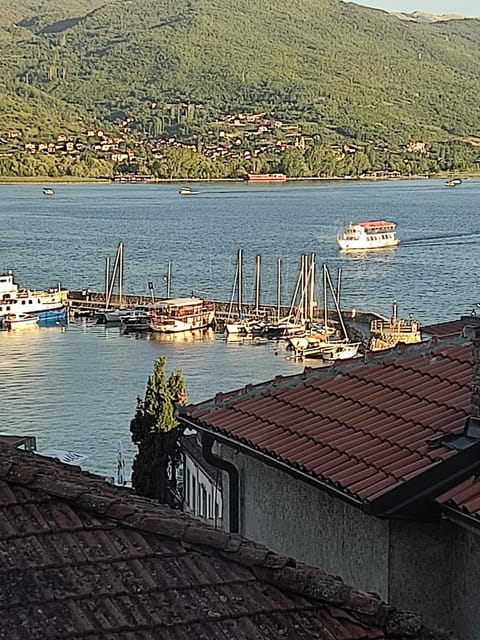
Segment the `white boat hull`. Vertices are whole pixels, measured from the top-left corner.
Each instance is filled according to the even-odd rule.
[[[396,247],[400,242],[396,235],[396,223],[385,221],[371,221],[369,222],[350,223],[343,232],[337,233],[337,242],[341,250],[346,251],[364,251]]]
[[[43,319],[53,318],[61,315],[66,312],[65,300],[66,292],[59,289],[51,289],[40,291],[25,289],[19,289],[17,284],[14,281],[12,272],[8,272],[0,275],[0,320],[11,314],[18,315],[33,315],[38,316]]]
[[[367,242],[362,239],[357,241],[355,240],[345,240],[338,237],[337,241],[341,250],[346,251],[362,251],[380,249],[399,246],[400,241],[397,239],[390,239],[386,240],[382,239],[373,239]]]
[[[12,331],[23,330],[35,328],[38,328],[38,318],[33,315],[31,316],[6,316],[4,322],[4,326],[6,330]]]
[[[345,360],[357,356],[359,349],[361,343],[345,343],[341,344],[337,344],[325,347],[322,353],[322,358],[327,361]]]

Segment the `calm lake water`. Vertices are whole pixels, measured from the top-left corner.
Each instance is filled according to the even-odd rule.
[[[401,316],[411,313],[423,324],[453,319],[470,311],[477,301],[480,181],[472,179],[451,190],[440,180],[384,182],[322,182],[287,185],[202,184],[197,196],[179,196],[178,185],[57,185],[54,197],[43,197],[41,185],[0,185],[0,270],[12,269],[20,286],[47,288],[60,282],[65,288],[103,290],[105,257],[113,258],[119,241],[125,245],[125,292],[148,294],[148,281],[154,282],[156,295],[164,295],[168,262],[172,263],[172,296],[196,294],[227,300],[231,297],[238,248],[244,249],[244,300],[253,302],[255,255],[262,256],[262,301],[275,303],[277,258],[282,258],[282,302],[290,302],[302,254],[315,252],[317,263],[327,262],[333,275],[342,267],[342,308],[375,311],[389,315],[393,299],[397,299]],[[85,468],[108,475],[115,475],[117,443],[122,440],[129,466],[134,453],[128,427],[156,357],[166,355],[169,369],[181,369],[185,375],[190,402],[211,398],[215,393],[303,370],[303,364],[287,360],[285,351],[273,343],[258,346],[226,343],[223,336],[208,333],[199,341],[184,335],[170,340],[120,335],[120,330],[79,320],[62,327],[15,333],[0,332],[0,431],[36,436],[38,449],[58,448],[77,451],[90,456]],[[402,244],[396,249],[351,256],[338,253],[335,234],[348,220],[383,219],[395,221]]]

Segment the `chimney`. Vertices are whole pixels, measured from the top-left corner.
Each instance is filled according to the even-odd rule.
[[[471,398],[472,406],[470,415],[474,418],[480,419],[480,326],[476,326],[466,325],[463,330],[463,335],[471,340],[473,347],[473,364],[472,387],[472,394]]]
[[[473,365],[472,388],[472,403],[471,416],[480,419],[480,326],[471,327],[471,338],[473,346]]]

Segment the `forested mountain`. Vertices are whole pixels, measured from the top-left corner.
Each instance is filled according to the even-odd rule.
[[[0,1],[0,128],[18,127],[26,137],[59,130],[59,126],[74,131],[95,120],[111,122],[125,114],[133,117],[141,131],[161,132],[167,123],[161,106],[169,102],[191,104],[190,130],[200,129],[221,112],[240,110],[266,110],[285,121],[300,124],[306,133],[317,133],[325,139],[343,137],[358,141],[381,140],[395,144],[410,139],[437,141],[480,134],[480,20],[470,19],[431,23],[406,22],[383,12],[336,0],[292,0],[288,4],[272,0],[118,0],[100,3],[92,0],[49,0],[5,2]]]

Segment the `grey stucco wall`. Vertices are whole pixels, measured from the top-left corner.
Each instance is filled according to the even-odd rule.
[[[396,607],[421,613],[429,624],[456,632],[460,640],[480,640],[480,538],[451,522],[423,523],[402,520],[390,521],[366,515],[359,509],[281,470],[223,445],[219,454],[234,464],[240,473],[240,512],[241,534],[278,552],[322,568],[359,588],[375,592]],[[224,505],[228,504],[228,478],[224,475]],[[228,531],[228,508],[225,508],[225,523]]]
[[[235,452],[224,445],[221,456],[234,463],[240,473],[241,499],[240,511],[241,531],[242,535],[261,543],[278,552],[291,556],[300,561],[321,567],[330,573],[341,576],[345,581],[365,590],[376,592],[384,598],[388,598],[388,522],[366,516],[359,510],[281,471],[268,466],[262,462]],[[227,506],[228,480],[224,487],[224,502]],[[226,527],[228,528],[228,517],[226,513]]]
[[[480,538],[478,531],[466,529],[458,527],[458,532],[453,550],[452,559],[453,570],[452,575],[452,608],[456,630],[459,638],[463,640],[480,640]]]
[[[390,524],[390,559],[389,566],[390,602],[399,607],[421,613],[430,624],[450,630],[454,629],[455,624],[452,612],[452,578],[453,574],[452,553],[456,543],[457,528],[451,523],[443,520],[439,522],[431,523],[414,522],[402,520],[397,521],[393,520]]]

